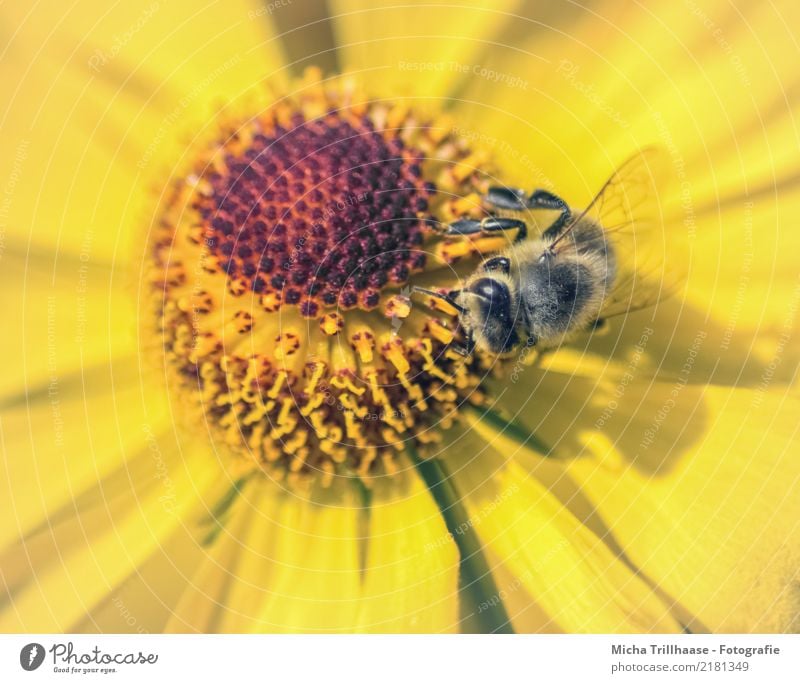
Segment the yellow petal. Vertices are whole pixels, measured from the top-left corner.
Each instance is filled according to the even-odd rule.
[[[7,412],[2,419],[3,482],[0,508],[4,522],[0,530],[0,548],[17,536],[22,536],[129,461],[154,447],[161,448],[156,441],[164,421],[163,399],[157,390],[147,395],[147,404],[142,403],[142,388],[132,376],[120,376],[121,387],[115,388],[108,367],[98,373],[82,375],[78,373],[70,386],[55,382],[37,399]],[[152,476],[159,461],[159,451],[153,451],[148,460],[151,466],[148,476]]]
[[[350,495],[324,506],[278,492],[277,487],[271,487],[271,500],[257,511],[258,518],[242,541],[243,546],[226,601],[220,626],[221,631],[292,632],[352,632],[356,612],[359,583],[357,540],[357,513]]]
[[[107,592],[81,620],[74,623],[70,630],[79,633],[158,633],[164,631],[169,621],[177,615],[180,598],[186,591],[187,582],[192,579],[208,553],[200,545],[189,525],[177,528],[155,548],[150,556],[144,559],[134,572],[117,586]],[[192,606],[198,610],[201,604],[199,596]],[[194,630],[184,623],[183,632]],[[201,628],[200,632],[210,632],[214,630]],[[202,623],[199,617],[194,623]]]
[[[453,91],[457,84],[476,77],[473,73],[480,72],[482,57],[495,47],[492,37],[509,18],[507,12],[515,6],[514,0],[471,0],[459,3],[458,7],[434,5],[416,1],[399,5],[384,2],[371,4],[367,7],[357,0],[334,0],[330,5],[344,70],[355,72],[372,93],[395,96],[407,94],[438,98]]]
[[[241,555],[249,549],[243,544],[241,538],[248,535],[251,528],[261,528],[258,523],[262,514],[256,506],[243,507],[235,505],[236,512],[213,544],[206,548],[195,546],[192,555],[196,560],[194,568],[181,577],[177,582],[181,589],[178,598],[169,605],[170,615],[163,629],[167,632],[190,632],[211,633],[219,631],[220,619],[226,609],[228,588],[238,578],[236,569]]]
[[[458,552],[448,533],[440,513],[428,491],[416,475],[409,475],[404,486],[397,486],[398,482],[386,482],[376,490],[376,501],[370,513],[367,565],[357,630],[371,632],[423,632],[437,633],[458,631]]]
[[[59,395],[49,397],[57,400],[66,393],[82,394],[81,376],[109,372],[110,361],[134,357],[137,347],[134,295],[118,281],[123,275],[87,257],[87,261],[31,253],[29,257],[6,254],[0,274],[0,305],[6,317],[7,331],[0,341],[0,351],[4,358],[15,358],[18,362],[8,363],[0,383],[0,396],[5,402],[48,399],[48,391],[55,391]]]
[[[661,415],[642,416],[631,423],[630,429],[638,435],[649,466],[640,468],[637,451],[621,452],[619,443],[594,439],[588,446],[600,457],[615,455],[616,466],[601,466],[596,460],[576,461],[569,469],[590,497],[630,558],[713,632],[767,632],[798,631],[797,568],[800,557],[800,499],[796,494],[800,476],[800,463],[796,456],[798,399],[779,392],[708,387],[701,396],[707,411],[696,413],[688,403],[670,410],[663,423],[655,422]],[[649,443],[648,431],[656,425],[691,434],[695,446],[685,449],[672,447],[669,438]]]
[[[273,73],[280,64],[274,41],[270,41],[269,16],[257,13],[258,4],[242,0],[191,5],[169,2],[108,6],[95,0],[85,0],[58,14],[45,7],[4,6],[1,13],[5,25],[14,27],[0,65],[3,81],[14,86],[8,96],[0,131],[9,152],[0,161],[0,181],[7,190],[3,216],[7,245],[26,250],[29,238],[38,250],[65,250],[77,256],[85,239],[91,238],[91,258],[111,262],[120,257],[120,246],[128,246],[131,226],[146,227],[147,217],[141,194],[166,177],[163,167],[173,168],[193,136],[210,122],[210,114],[220,102],[235,98]]]
[[[503,437],[487,431],[484,435],[489,445],[481,450],[480,446],[466,447],[476,439],[464,440],[457,452],[471,454],[469,463],[453,455],[449,456],[451,471],[468,507],[471,523],[487,548],[561,628],[569,632],[665,632],[678,630],[679,626],[665,605],[647,584],[585,524],[579,519],[533,475],[525,471],[513,459],[518,447],[506,451],[511,460],[499,457],[493,448],[504,448]],[[477,421],[474,427],[484,429],[483,423]]]
[[[248,630],[302,632],[312,631],[437,632],[457,629],[457,554],[446,536],[446,529],[430,496],[415,476],[407,487],[400,486],[402,493],[377,490],[367,523],[352,492],[323,505],[280,495],[265,512],[261,524],[253,528],[241,560],[242,576],[237,571],[238,587],[231,590],[230,609],[239,613],[222,628],[230,629],[245,622]],[[431,548],[432,541],[444,539],[443,543]],[[366,545],[366,558],[360,555]],[[255,611],[255,618],[245,619]]]
[[[549,615],[529,592],[522,580],[511,568],[495,555],[490,555],[492,575],[497,587],[497,598],[501,600],[515,632],[520,634],[543,633],[564,633],[564,629]],[[484,611],[492,606],[477,605],[475,609],[480,609]],[[496,599],[492,595],[491,600]]]
[[[347,488],[315,497],[316,502],[294,497],[265,481],[256,481],[242,493],[229,520],[190,581],[167,628],[174,631],[265,632],[441,632],[458,630],[458,555],[429,493],[414,476],[406,484],[378,486],[368,513],[362,507],[361,498]]]
[[[504,89],[472,78],[459,111],[460,122],[479,136],[495,137],[502,130],[503,149],[510,182],[554,186],[571,201],[595,190],[593,178],[640,147],[655,143],[668,147],[675,165],[685,173],[687,198],[694,211],[732,193],[739,194],[794,173],[792,150],[798,140],[791,121],[797,116],[796,98],[786,96],[798,83],[794,62],[796,47],[790,28],[796,21],[797,7],[786,5],[766,11],[755,1],[732,8],[729,3],[716,1],[687,4],[664,3],[650,8],[603,3],[596,8],[554,12],[548,16],[540,5],[522,5],[518,26],[536,26],[536,33],[522,30],[505,34],[487,63],[500,73],[531,73],[529,88]]]
[[[41,561],[31,568],[28,580],[17,587],[8,597],[6,606],[0,615],[0,628],[5,631],[29,631],[52,632],[66,631],[126,579],[182,521],[184,515],[197,507],[198,493],[211,485],[219,475],[203,450],[190,456],[154,481],[151,460],[144,472],[137,470],[131,473],[136,479],[120,497],[111,503],[94,505],[90,510],[77,510],[78,514],[52,530],[43,529],[44,543],[50,543],[49,562]],[[24,556],[24,540],[20,553]]]
[[[708,312],[713,318],[706,327],[711,334],[716,327],[718,339],[714,345],[724,357],[732,348],[749,349],[754,343],[762,345],[753,349],[757,355],[774,346],[781,336],[794,330],[799,323],[796,313],[800,298],[800,281],[794,256],[800,246],[800,237],[795,230],[788,229],[800,209],[800,187],[782,189],[762,197],[727,204],[698,220],[696,238],[692,245],[692,261],[686,288],[686,303],[702,315]],[[693,326],[701,326],[698,318]]]

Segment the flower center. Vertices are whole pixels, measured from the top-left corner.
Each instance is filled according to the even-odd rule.
[[[246,143],[225,153],[223,171],[210,174],[208,195],[199,197],[196,206],[204,222],[204,236],[216,271],[226,273],[233,287],[269,295],[269,300],[299,307],[302,315],[315,318],[324,306],[371,309],[379,305],[381,288],[406,282],[410,273],[422,269],[426,259],[421,247],[429,197],[435,192],[432,185],[421,180],[420,151],[407,148],[400,136],[378,132],[371,118],[347,111],[333,112],[310,121],[300,112],[293,113],[286,128],[278,122],[253,130]]]
[[[403,105],[367,100],[345,82],[327,89],[311,77],[298,95],[282,99],[260,114],[225,125],[214,142],[198,151],[194,165],[173,182],[153,233],[150,297],[170,382],[201,412],[212,431],[248,467],[261,467],[276,477],[306,478],[317,473],[326,484],[339,475],[368,480],[397,470],[397,456],[407,443],[423,449],[457,418],[461,401],[482,402],[479,380],[491,362],[480,357],[465,358],[448,347],[458,333],[454,311],[435,301],[410,300],[408,282],[432,288],[456,286],[455,261],[484,251],[473,242],[442,238],[442,225],[464,216],[480,216],[481,158],[441,120],[428,120]],[[466,258],[465,268],[475,267],[474,259]]]

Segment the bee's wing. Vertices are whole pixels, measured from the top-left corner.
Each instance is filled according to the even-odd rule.
[[[615,274],[601,311],[601,317],[609,317],[651,306],[677,289],[681,280],[680,272],[685,261],[679,246],[683,241],[675,234],[670,234],[665,230],[664,207],[660,199],[669,181],[669,161],[663,149],[653,147],[642,150],[625,162],[611,177],[577,221],[587,218],[602,228],[604,238],[612,248]]]

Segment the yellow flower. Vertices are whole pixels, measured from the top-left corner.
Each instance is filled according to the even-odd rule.
[[[800,627],[797,426],[798,244],[797,89],[796,7],[688,1],[644,8],[605,2],[591,10],[506,0],[449,6],[358,2],[288,3],[222,2],[200,6],[161,2],[121,7],[85,0],[63,15],[19,4],[1,10],[10,37],[2,56],[4,102],[0,126],[0,271],[5,322],[0,443],[3,450],[0,631],[413,631],[796,631]],[[433,225],[479,214],[478,196],[488,181],[527,188],[546,187],[582,207],[616,166],[636,150],[655,143],[666,150],[678,188],[664,199],[666,235],[687,242],[685,289],[656,307],[613,320],[607,335],[591,334],[509,374],[509,364],[453,353],[454,319],[432,299],[410,305],[401,292],[406,283],[445,288],[476,264],[470,242],[438,239]],[[280,242],[298,282],[258,280],[276,243],[253,243],[240,207],[288,211]],[[360,154],[405,195],[374,215],[381,178],[351,175],[313,207],[298,208],[299,195],[334,177],[337,157]],[[316,138],[274,155],[283,169],[246,170],[299,116],[322,123]],[[372,254],[397,253],[351,284],[337,283],[335,266],[317,288],[310,267],[330,253],[361,268]],[[346,222],[409,224],[385,238],[331,245],[337,217]],[[251,185],[300,168],[303,181],[256,200]],[[429,253],[424,263],[412,257],[421,239]],[[334,149],[317,153],[326,134]]]

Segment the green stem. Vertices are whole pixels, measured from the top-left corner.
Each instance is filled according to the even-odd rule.
[[[366,487],[360,479],[354,478],[355,486],[361,501],[361,507],[358,513],[357,521],[358,537],[358,560],[360,576],[363,582],[366,575],[367,568],[370,522],[371,517],[372,495],[372,491]]]
[[[208,546],[214,543],[224,527],[225,517],[250,479],[251,474],[245,474],[235,481],[225,494],[212,508],[207,518],[203,520],[203,524],[208,526],[209,530],[205,536],[201,541],[201,545]]]
[[[492,409],[474,406],[470,404],[465,404],[466,409],[473,411],[482,421],[487,423],[500,433],[517,442],[522,446],[535,451],[541,456],[554,457],[555,453],[552,447],[540,439],[531,432],[520,425],[512,419],[507,419]]]
[[[422,459],[414,449],[409,447],[409,454],[414,465],[426,484],[442,515],[446,526],[460,553],[460,590],[462,599],[466,599],[474,609],[468,616],[482,632],[497,633],[514,633],[513,629],[474,528],[455,488],[452,480],[439,458]]]

